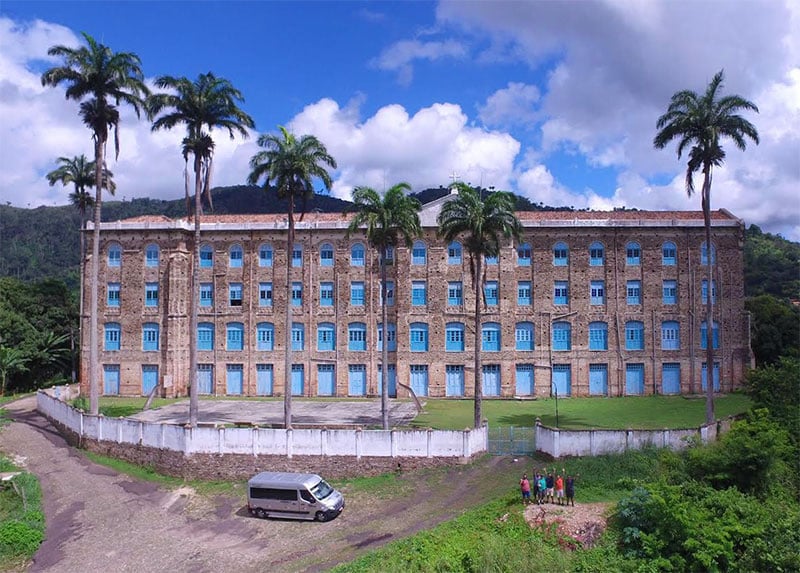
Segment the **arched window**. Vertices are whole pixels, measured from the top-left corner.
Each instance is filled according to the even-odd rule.
[[[229,253],[229,268],[238,268],[242,267],[243,263],[243,250],[241,246],[237,244],[230,246]]]
[[[355,243],[351,248],[351,257],[350,262],[351,266],[363,267],[365,263],[365,250],[364,245],[360,243]]]
[[[462,264],[462,246],[458,241],[454,241],[449,244],[448,249],[448,264]]]
[[[261,322],[257,324],[256,331],[256,349],[260,351],[269,351],[274,350],[274,325],[269,322]]]
[[[410,350],[413,352],[426,352],[428,349],[428,325],[424,323],[415,322],[417,323],[411,323],[410,328]]]
[[[213,248],[208,244],[203,244],[200,249],[200,268],[209,268],[213,267]]]
[[[641,249],[639,243],[635,242],[629,242],[626,246],[626,265],[637,266],[641,264]]]
[[[295,243],[292,250],[292,267],[298,268],[302,267],[303,261],[303,248],[301,244]]]
[[[571,323],[561,321],[552,323],[552,349],[555,351],[566,351],[571,350]]]
[[[334,264],[334,249],[332,243],[323,243],[320,248],[320,266],[325,267],[332,267]]]
[[[104,325],[104,350],[109,351],[116,351],[120,350],[121,328],[120,324],[116,322],[109,322]]]
[[[463,323],[457,322],[446,323],[446,337],[445,350],[449,352],[459,352],[464,350],[464,334],[465,328]]]
[[[516,324],[515,332],[516,346],[516,350],[525,351],[529,351],[534,350],[534,325],[530,322],[520,322]]]
[[[704,241],[701,245],[701,265],[708,266],[708,254],[707,243]],[[712,264],[716,264],[716,248],[712,242],[711,251],[711,256]]]
[[[604,266],[605,256],[604,246],[599,242],[593,242],[589,248],[589,254],[590,266]]]
[[[482,350],[492,352],[500,351],[502,345],[501,342],[501,328],[499,323],[489,322],[482,325]]]
[[[258,250],[259,256],[259,267],[273,267],[273,249],[271,245],[265,243],[260,245]]]
[[[626,350],[644,350],[644,324],[640,321],[627,321],[625,327],[625,338]]]
[[[387,324],[386,332],[388,343],[387,351],[397,351],[396,336],[396,324],[391,322]],[[383,351],[383,334],[382,323],[377,323],[377,351]]]
[[[413,243],[412,252],[412,265],[426,265],[427,261],[427,250],[426,246],[424,242],[418,240]]]
[[[661,346],[662,350],[680,350],[680,329],[679,322],[675,321],[663,321],[661,331]]]
[[[589,335],[589,350],[602,351],[608,349],[608,330],[607,323],[602,321],[597,321],[593,322],[590,322],[588,331]]]
[[[531,245],[526,242],[521,244],[517,248],[517,266],[531,266],[532,252]]]
[[[121,265],[122,249],[120,245],[116,243],[111,243],[108,247],[108,267],[120,267]]]
[[[209,351],[214,349],[214,323],[202,322],[198,324],[197,331],[197,350],[202,351]]]
[[[243,322],[231,322],[226,324],[226,350],[231,351],[239,351],[243,350],[244,332]]]
[[[677,257],[677,248],[675,243],[671,242],[665,242],[662,246],[662,266],[672,266],[676,265]]]
[[[499,261],[498,256],[486,256],[484,259],[486,265],[489,266],[497,266]]]
[[[291,337],[292,343],[292,351],[300,351],[304,350],[304,325],[301,323],[292,323]]]
[[[712,344],[714,349],[719,349],[719,327],[717,321],[713,321],[712,325]],[[700,344],[702,349],[707,349],[707,322],[703,321],[701,324],[700,333]]]
[[[159,351],[159,327],[158,323],[153,323],[149,322],[143,324],[143,351]]]
[[[331,351],[335,350],[336,341],[335,326],[333,323],[325,322],[319,324],[317,328],[317,347],[319,351]]]
[[[366,342],[366,324],[359,322],[353,322],[348,325],[348,350],[355,351],[366,351],[367,347]]]
[[[568,262],[569,254],[569,250],[567,244],[563,242],[559,242],[554,245],[553,250],[553,266],[567,266]]]
[[[148,244],[145,249],[145,265],[148,267],[158,267],[159,263],[159,249],[158,245],[154,244]]]

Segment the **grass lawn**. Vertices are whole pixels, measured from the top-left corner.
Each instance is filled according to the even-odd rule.
[[[558,400],[558,427],[565,429],[625,429],[629,428],[643,429],[680,428],[696,427],[705,422],[705,399],[676,396],[648,396],[644,397],[592,398],[570,398]],[[556,426],[556,399],[547,399],[527,401],[507,400],[489,400],[483,399],[483,414],[491,426],[533,426],[537,416],[546,426]],[[472,425],[474,407],[472,400],[432,400],[428,399],[423,411],[411,424],[415,427],[442,429],[464,429]],[[740,394],[732,394],[715,398],[715,413],[718,418],[747,411],[751,404],[749,398]]]

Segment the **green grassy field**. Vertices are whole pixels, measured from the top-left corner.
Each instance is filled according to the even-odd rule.
[[[564,429],[624,429],[628,428],[645,429],[678,428],[696,427],[702,424],[705,418],[705,398],[675,396],[648,396],[643,397],[595,398],[571,398],[558,400],[558,426]],[[515,400],[483,400],[484,416],[491,426],[532,426],[538,416],[544,425],[556,426],[556,401],[551,399],[525,401]],[[412,428],[463,429],[472,425],[473,413],[473,400],[446,400],[427,399],[423,412],[411,423]],[[144,397],[123,398],[119,397],[100,397],[100,412],[107,417],[119,417],[131,415],[141,411],[146,401]],[[750,399],[740,393],[715,398],[715,411],[718,418],[747,411],[750,406]],[[153,400],[153,408],[187,399],[159,399]],[[224,398],[204,398],[200,404],[200,409],[205,400],[216,400]]]
[[[686,428],[700,426],[705,421],[705,399],[674,396],[649,396],[643,397],[595,398],[571,398],[558,400],[558,427],[565,429],[628,429]],[[491,426],[533,426],[538,416],[546,426],[556,426],[556,399],[527,401],[507,400],[483,400],[483,414]],[[431,427],[437,429],[463,429],[472,425],[474,407],[472,400],[428,400],[423,411],[411,424],[416,427]],[[733,394],[715,398],[715,413],[718,418],[747,411],[752,403],[745,395]]]

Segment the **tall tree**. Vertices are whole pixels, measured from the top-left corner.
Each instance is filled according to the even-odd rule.
[[[414,238],[420,236],[422,231],[418,213],[421,207],[417,199],[405,194],[412,188],[406,183],[399,183],[388,189],[382,197],[370,187],[357,187],[353,193],[353,208],[357,212],[347,230],[347,236],[353,233],[363,231],[371,247],[377,251],[381,281],[382,322],[382,373],[381,406],[383,430],[389,430],[388,399],[388,337],[387,280],[387,251],[396,249],[401,243],[410,248]]]
[[[132,107],[138,117],[144,106],[144,98],[150,94],[144,80],[140,58],[135,54],[127,52],[114,52],[106,46],[97,42],[90,35],[82,33],[87,45],[76,48],[60,45],[51,47],[48,51],[49,55],[63,58],[63,65],[46,70],[41,77],[42,85],[56,86],[66,84],[65,97],[80,102],[79,113],[83,122],[91,131],[94,144],[95,182],[94,223],[92,245],[90,299],[89,371],[90,413],[94,415],[99,413],[98,307],[101,209],[102,205],[103,174],[106,167],[105,152],[110,130],[114,133],[115,157],[119,155],[119,127],[120,121],[119,104],[123,103]]]
[[[298,138],[283,126],[279,126],[280,134],[262,134],[256,142],[263,150],[256,153],[250,160],[251,172],[248,177],[248,183],[253,185],[263,178],[265,190],[272,181],[279,198],[287,200],[288,229],[287,234],[286,289],[287,295],[291,292],[292,274],[292,254],[295,237],[295,201],[301,200],[301,221],[308,200],[314,196],[313,180],[318,178],[328,190],[333,184],[327,168],[336,169],[337,165],[335,160],[328,152],[326,148],[314,135],[304,135]],[[291,345],[292,307],[287,300],[286,308],[285,327],[284,418],[286,429],[291,429],[292,423],[291,382],[292,349]]]
[[[713,78],[702,95],[689,90],[678,91],[672,97],[666,112],[656,120],[658,132],[653,141],[655,148],[662,149],[673,140],[678,140],[677,153],[679,159],[689,147],[685,183],[687,194],[691,197],[694,192],[694,174],[699,171],[703,174],[701,202],[705,225],[707,272],[706,331],[706,423],[714,422],[713,381],[714,350],[713,345],[713,271],[714,259],[711,226],[711,192],[713,168],[723,165],[726,154],[720,142],[724,138],[730,138],[739,150],[745,150],[748,138],[758,144],[759,136],[756,127],[738,113],[748,110],[758,112],[756,105],[737,95],[721,96],[724,74],[721,69]]]
[[[454,184],[459,193],[443,205],[437,220],[439,228],[438,233],[448,244],[457,239],[461,240],[469,255],[470,269],[475,299],[474,324],[475,337],[474,358],[474,428],[480,427],[482,420],[481,350],[482,335],[481,320],[482,294],[485,277],[483,265],[485,257],[498,257],[503,239],[521,240],[522,226],[516,216],[514,195],[507,192],[492,192],[483,201],[479,190],[460,182]]]
[[[254,120],[240,108],[239,104],[244,101],[243,95],[227,79],[219,78],[210,72],[199,76],[193,81],[182,77],[162,76],[156,79],[157,87],[171,91],[152,95],[148,101],[148,109],[153,120],[152,131],[171,129],[179,125],[186,126],[186,136],[182,142],[182,153],[186,164],[184,180],[187,216],[191,215],[189,196],[189,179],[188,160],[192,156],[195,179],[194,214],[194,251],[190,283],[191,299],[189,349],[189,363],[190,402],[189,423],[196,426],[199,406],[197,371],[197,332],[199,299],[200,221],[203,211],[201,196],[205,195],[211,206],[211,183],[214,142],[210,132],[215,129],[227,130],[231,140],[237,134],[246,139],[249,135],[248,128],[254,128]]]

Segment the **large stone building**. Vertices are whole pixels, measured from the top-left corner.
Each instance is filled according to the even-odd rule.
[[[474,343],[482,344],[482,386],[485,397],[561,396],[699,393],[705,384],[705,312],[707,256],[701,212],[518,212],[524,227],[524,243],[505,246],[497,260],[487,260],[482,332],[474,333],[474,298],[467,254],[458,243],[447,245],[436,237],[436,217],[447,196],[422,206],[423,236],[410,248],[398,248],[389,259],[389,394],[407,396],[409,386],[419,395],[435,397],[472,396]],[[380,394],[381,307],[377,256],[362,236],[346,237],[347,220],[340,214],[309,213],[298,225],[294,250],[286,253],[286,215],[203,215],[198,332],[189,332],[190,320],[193,220],[149,216],[102,224],[99,313],[101,382],[104,394],[143,395],[161,381],[160,393],[167,396],[186,395],[189,386],[188,337],[197,336],[200,393],[222,395],[282,395],[287,379],[295,396],[372,396]],[[710,290],[715,302],[713,381],[723,392],[738,388],[751,361],[748,317],[744,307],[743,266],[743,222],[724,210],[712,213],[714,280]],[[284,372],[284,327],[287,308],[292,310],[292,369]],[[84,315],[82,381],[87,381],[89,316]],[[287,256],[291,256],[291,289],[287,293]]]

